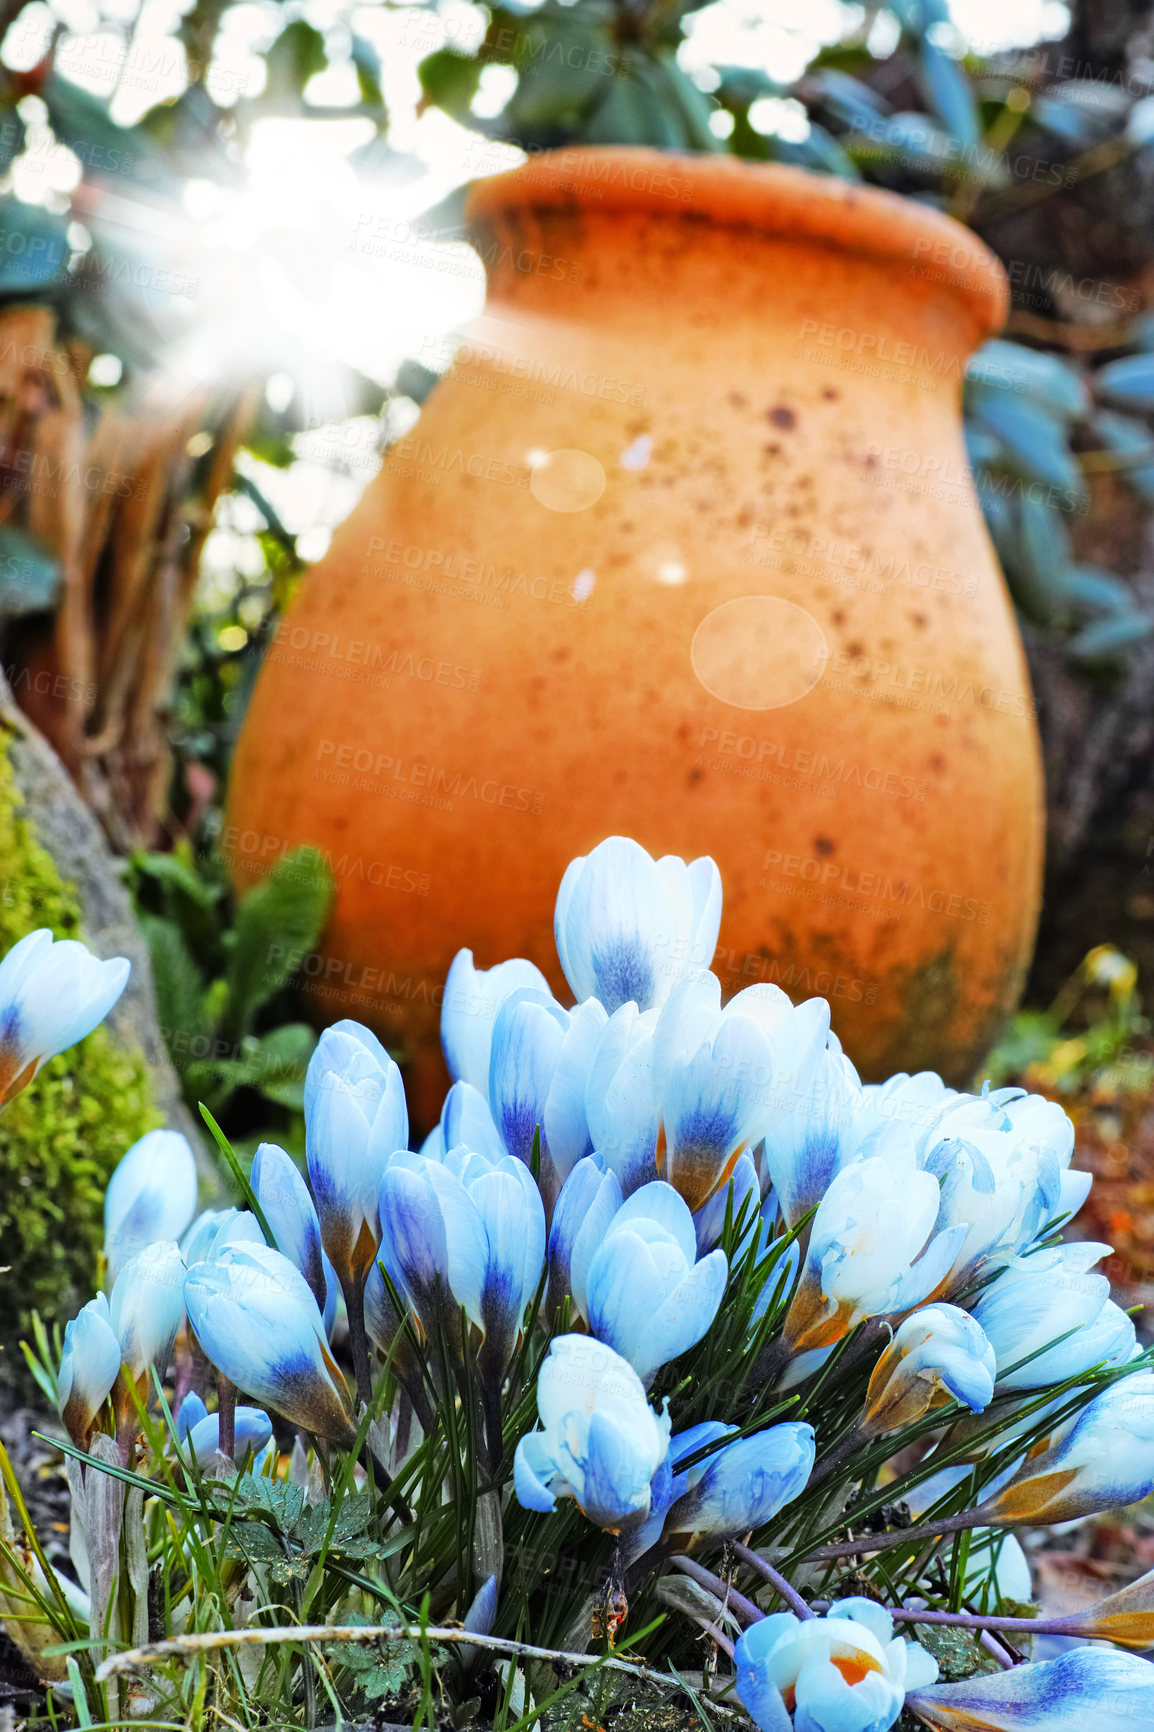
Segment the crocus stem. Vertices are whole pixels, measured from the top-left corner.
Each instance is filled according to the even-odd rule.
[[[729,1638],[715,1624],[704,1618],[698,1617],[693,1617],[693,1621],[697,1623],[726,1654],[732,1660],[734,1656],[734,1647]]]
[[[1051,1619],[1038,1619],[978,1613],[951,1612],[887,1607],[894,1620],[976,1630],[981,1629],[1022,1634],[1059,1634],[1072,1633],[1069,1620],[1063,1618]]]
[[[676,1568],[707,1589],[719,1600],[747,1623],[759,1621],[765,1616],[756,1605],[729,1583],[692,1559],[680,1554],[674,1554],[670,1560]]]
[[[348,1325],[350,1350],[352,1357],[358,1396],[361,1403],[368,1405],[372,1398],[372,1385],[367,1334],[365,1326],[364,1307],[364,1282],[349,1281],[343,1285]]]
[[[809,1604],[785,1578],[781,1573],[759,1554],[742,1543],[733,1542],[733,1550],[736,1555],[774,1588],[780,1598],[798,1618],[803,1620],[813,1618],[815,1614]]]
[[[933,1524],[920,1524],[895,1532],[863,1536],[859,1539],[832,1543],[818,1548],[806,1554],[807,1561],[822,1561],[854,1556],[889,1549],[898,1545],[916,1545],[926,1538],[945,1536],[977,1526],[989,1524],[989,1516],[979,1509],[962,1512]]]
[[[979,1638],[979,1645],[1004,1669],[1010,1669],[1016,1664],[1015,1659],[989,1632],[982,1632]]]
[[[480,1382],[481,1399],[488,1455],[488,1466],[495,1479],[498,1476],[503,1450],[503,1438],[500,1381],[482,1375]]]
[[[235,1385],[218,1372],[218,1452],[229,1460],[233,1460],[235,1448],[235,1415],[237,1391]]]

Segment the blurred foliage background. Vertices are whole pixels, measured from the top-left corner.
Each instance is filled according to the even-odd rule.
[[[17,700],[54,744],[130,871],[153,955],[165,1024],[225,1043],[233,1069],[204,1075],[203,1046],[173,1056],[189,1093],[240,1111],[238,1133],[290,1111],[309,1044],[286,977],[245,1000],[220,854],[220,794],[251,681],[301,569],[315,558],[449,359],[455,330],[481,304],[483,271],[461,234],[462,185],[536,151],[582,141],[740,154],[883,186],[935,205],[972,227],[1004,259],[1014,298],[1007,332],[975,357],[964,401],[972,471],[1019,614],[1041,716],[1049,796],[1049,882],[1031,1004],[999,1064],[1043,1065],[1095,1015],[1062,995],[1092,940],[1154,969],[1154,7],[1129,0],[852,4],[774,0],[583,0],[485,6],[462,0],[390,5],[156,0],[33,0],[0,6],[0,622],[4,670]],[[326,908],[323,863],[268,881],[264,918],[292,924],[302,953],[313,944]],[[1135,1009],[1122,1044],[1145,1038]]]

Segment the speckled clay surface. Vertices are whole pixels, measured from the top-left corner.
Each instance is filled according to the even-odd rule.
[[[473,192],[470,220],[490,277],[487,309],[449,372],[307,580],[267,659],[237,753],[225,848],[243,885],[286,845],[312,841],[330,854],[340,894],[316,1001],[326,1020],[352,1015],[417,1043],[434,1041],[440,982],[457,947],[470,945],[481,967],[517,953],[535,958],[562,989],[552,946],[552,903],[565,863],[613,831],[632,834],[654,853],[713,854],[726,887],[718,970],[727,993],[761,979],[832,1000],[835,1028],[868,1076],[929,1065],[964,1079],[1015,1000],[1034,936],[1041,862],[1040,767],[1027,674],[1006,594],[968,480],[958,408],[965,357],[1004,317],[1000,269],[970,233],[911,203],[792,170],[624,149],[546,156]]]

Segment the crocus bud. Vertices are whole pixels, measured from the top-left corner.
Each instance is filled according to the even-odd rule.
[[[493,1026],[501,1005],[510,993],[522,987],[549,995],[549,983],[536,965],[524,959],[512,959],[485,971],[474,967],[472,950],[462,949],[454,958],[445,981],[441,1018],[441,1039],[447,1066],[454,1081],[465,1081],[487,1098]]]
[[[613,836],[569,864],[562,879],[555,908],[554,935],[561,966],[578,1002],[596,997],[610,1013],[631,1001],[642,1011],[663,1003],[681,977],[709,966],[715,952],[721,915],[722,889],[718,867],[706,856],[689,863],[670,855],[656,861],[634,839]]]
[[[541,1189],[550,1213],[561,1187],[576,1162],[592,1150],[584,1103],[587,1076],[599,1034],[606,1024],[605,1010],[594,1000],[566,1012],[547,994],[520,988],[504,1000],[493,1029],[489,1084],[489,1106],[507,1152],[528,1164],[531,1159],[535,1132],[539,1132]]]
[[[289,1155],[277,1145],[265,1142],[258,1145],[250,1171],[250,1183],[275,1239],[275,1245],[301,1272],[323,1312],[327,1300],[328,1286],[317,1212],[301,1173]]]
[[[981,1413],[993,1396],[995,1366],[994,1351],[978,1322],[955,1306],[941,1303],[925,1306],[907,1317],[899,1326],[875,1366],[868,1385],[862,1428],[873,1436],[910,1424],[932,1409],[955,1400]]]
[[[1030,1454],[1005,1486],[982,1505],[979,1512],[995,1525],[1055,1523],[1142,1501],[1154,1488],[1154,1371],[1139,1371],[1112,1382]]]
[[[234,1409],[234,1445],[231,1458],[240,1464],[249,1450],[257,1457],[272,1437],[272,1426],[268,1415],[261,1409],[241,1405]],[[183,1439],[189,1452],[200,1466],[208,1466],[219,1450],[219,1413],[206,1414],[190,1428]]]
[[[478,1310],[483,1339],[479,1354],[480,1374],[498,1387],[521,1336],[525,1311],[540,1285],[545,1255],[545,1220],[541,1195],[525,1164],[507,1156],[495,1161],[466,1149],[450,1150],[444,1165],[460,1179],[485,1232]]]
[[[1107,1640],[1122,1647],[1145,1651],[1154,1645],[1154,1569],[1128,1586],[1087,1607],[1069,1614],[1061,1620],[1063,1633],[1081,1640]]]
[[[735,1435],[733,1440],[691,1466],[683,1475],[677,1465],[708,1439],[701,1438],[689,1447],[691,1432],[672,1440],[670,1454],[674,1469],[674,1500],[665,1519],[664,1534],[676,1544],[703,1535],[715,1540],[731,1538],[763,1525],[803,1491],[814,1465],[815,1439],[811,1425],[796,1422],[774,1425],[741,1438],[734,1427],[721,1427],[722,1432]]]
[[[653,1038],[659,1012],[655,1008],[640,1014],[635,1003],[627,1003],[615,1010],[598,1036],[585,1086],[585,1108],[591,1143],[607,1168],[616,1175],[624,1195],[657,1178],[656,1152],[661,1116],[652,1072]]]
[[[160,1129],[148,1132],[129,1148],[110,1177],[104,1201],[104,1252],[111,1285],[120,1268],[151,1243],[162,1240],[180,1240],[195,1215],[198,1183],[195,1156],[186,1138],[178,1132]]]
[[[622,1188],[615,1173],[607,1170],[599,1154],[584,1157],[574,1167],[562,1187],[553,1216],[548,1239],[549,1283],[546,1303],[547,1317],[552,1319],[565,1296],[570,1296],[570,1321],[587,1320],[585,1278],[591,1257],[599,1247],[610,1224],[622,1204]]]
[[[792,1724],[809,1732],[884,1732],[900,1715],[908,1690],[925,1688],[937,1678],[937,1662],[918,1644],[894,1635],[891,1614],[871,1600],[855,1597],[835,1602],[825,1617],[801,1621],[791,1612],[773,1614],[751,1625],[735,1643],[736,1694],[763,1732],[788,1732]]]
[[[227,1247],[218,1259],[197,1263],[186,1275],[184,1293],[190,1324],[206,1357],[230,1382],[303,1428],[347,1446],[354,1438],[352,1401],[345,1381],[329,1350],[321,1314],[305,1279],[288,1259],[270,1247],[245,1244]]]
[[[152,1243],[123,1267],[112,1289],[109,1304],[109,1322],[120,1343],[124,1386],[123,1399],[117,1398],[119,1412],[128,1418],[133,1408],[129,1389],[134,1387],[138,1398],[147,1402],[154,1368],[162,1377],[171,1355],[173,1343],[183,1318],[183,1288],[185,1269],[178,1246],[172,1241]]]
[[[18,941],[0,963],[0,1105],[7,1103],[28,1084],[45,1062],[78,1042],[100,1024],[124,991],[131,968],[128,960],[118,957],[105,962],[98,959],[80,942],[73,940],[54,941],[50,929],[38,929]]]
[[[908,1706],[935,1732],[1119,1732],[1122,1727],[1135,1732],[1154,1723],[1154,1665],[1134,1655],[1079,1646],[1053,1659],[927,1688],[911,1679]]]
[[[727,1211],[733,1224],[744,1216],[744,1229],[737,1251],[739,1256],[747,1249],[751,1237],[758,1230],[761,1198],[759,1176],[753,1158],[744,1151],[738,1158],[732,1177],[714,1193],[705,1206],[693,1215],[698,1251],[701,1256],[716,1246],[724,1231]]]
[[[503,1157],[506,1151],[489,1109],[487,1096],[467,1082],[458,1081],[451,1086],[445,1097],[439,1122],[428,1135],[420,1152],[430,1158],[443,1160],[449,1150],[462,1146],[496,1160]]]
[[[792,1229],[819,1203],[836,1175],[855,1157],[868,1131],[863,1090],[858,1074],[829,1031],[829,1006],[822,998],[805,1001],[779,1025],[774,1039],[777,1072],[773,1089],[773,1112],[765,1116],[760,1156],[786,1226]]]
[[[724,1292],[729,1266],[724,1252],[716,1250],[697,1263],[694,1224],[687,1205],[671,1186],[656,1180],[631,1195],[610,1222],[599,1247],[593,1252],[584,1279],[584,1302],[591,1332],[627,1360],[645,1384],[651,1381],[659,1367],[700,1341],[714,1320]]]
[[[698,1210],[731,1174],[741,1148],[760,1141],[774,1118],[776,1092],[784,1065],[796,1066],[799,1049],[824,1044],[829,1010],[822,1000],[795,1009],[785,993],[767,983],[745,989],[722,1009],[718,977],[707,973],[679,983],[662,1009],[653,1035],[653,1076],[662,1114],[664,1148],[657,1157],[660,1174],[680,1192],[692,1210]]]
[[[833,1345],[865,1318],[902,1314],[931,1295],[948,1271],[966,1228],[958,1226],[934,1235],[941,1199],[937,1178],[918,1169],[911,1137],[904,1127],[897,1125],[873,1134],[863,1146],[862,1155],[834,1178],[815,1214],[803,1272],[784,1325],[783,1340],[792,1352]]]
[[[1107,1277],[1089,1272],[1093,1264],[1110,1251],[1110,1246],[1092,1243],[1075,1243],[1033,1253],[1001,1273],[979,1296],[972,1313],[991,1341],[997,1359],[999,1388],[1029,1390],[1060,1383],[1099,1364],[1124,1364],[1136,1351],[1135,1323],[1110,1298]]]
[[[379,1235],[378,1200],[381,1178],[393,1152],[408,1147],[408,1114],[399,1069],[371,1032],[355,1022],[343,1021],[324,1031],[309,1063],[304,1092],[307,1164],[325,1249],[347,1294],[362,1289],[375,1255]]]
[[[671,1427],[667,1413],[657,1415],[649,1405],[639,1378],[629,1364],[604,1344],[580,1335],[554,1337],[538,1378],[537,1399],[540,1427],[519,1440],[514,1459],[514,1485],[519,1502],[528,1509],[554,1511],[558,1497],[572,1496],[593,1525],[616,1533],[644,1522],[649,1513],[652,1481],[666,1455]]]
[[[59,1411],[72,1439],[80,1447],[85,1447],[100,1412],[112,1391],[121,1367],[120,1342],[110,1322],[107,1297],[101,1293],[86,1304],[65,1328],[57,1391]]]

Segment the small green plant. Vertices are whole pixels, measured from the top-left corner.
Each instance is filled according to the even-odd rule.
[[[140,853],[133,857],[131,882],[152,960],[160,1022],[168,1050],[191,1109],[202,1103],[226,1122],[242,1090],[251,1104],[240,1120],[242,1136],[261,1129],[273,1108],[280,1140],[298,1144],[304,1075],[316,1041],[312,1028],[290,1016],[289,986],[297,957],[312,950],[323,932],[333,901],[332,875],[317,851],[301,848],[279,860],[266,880],[236,907],[223,866],[216,855],[199,856],[184,842],[171,853]]]

